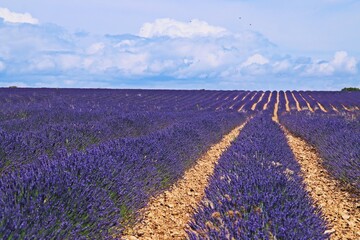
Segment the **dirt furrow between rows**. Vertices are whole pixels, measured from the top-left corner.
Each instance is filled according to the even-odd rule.
[[[286,105],[285,103],[286,111],[289,112],[290,112],[289,102],[286,92],[284,94]]]
[[[278,115],[279,102],[280,102],[279,96],[279,92],[277,92],[277,96],[276,101],[274,108],[273,117],[272,116],[273,121],[277,122],[277,123],[279,122]]]
[[[215,167],[221,155],[231,144],[236,138],[246,123],[233,129],[229,134],[224,136],[220,142],[212,146],[196,163],[192,168],[186,171],[183,177],[168,190],[154,198],[150,199],[148,206],[144,209],[140,211],[142,217],[141,221],[131,228],[125,230],[124,235],[121,239],[135,240],[138,239],[150,239],[154,240],[159,239],[186,239],[186,234],[185,230],[189,221],[198,205],[205,194],[205,189],[208,184],[209,178],[213,173]]]
[[[257,102],[252,105],[251,110],[253,110],[253,112],[256,108],[257,104],[259,104],[259,102],[261,102],[265,94],[265,92],[263,93],[262,94],[258,100]]]
[[[321,111],[326,112],[327,112],[327,111],[323,105],[319,102],[317,102],[317,104],[321,110]]]
[[[327,232],[331,233],[331,239],[360,239],[360,198],[359,194],[351,193],[336,180],[331,177],[322,165],[322,161],[315,149],[300,138],[294,136],[283,127],[286,136],[289,144],[297,160],[301,166],[301,169],[306,187],[314,201],[321,209],[330,227]]]
[[[302,110],[298,101],[293,92],[291,92],[293,98],[296,104],[297,111],[301,111]]]
[[[301,93],[299,93],[300,97],[304,100],[306,104],[308,109],[312,112],[314,112],[314,111],[310,104],[304,97]]]
[[[263,110],[266,110],[268,105],[270,102],[272,95],[273,92],[270,92],[267,102],[264,104]]]

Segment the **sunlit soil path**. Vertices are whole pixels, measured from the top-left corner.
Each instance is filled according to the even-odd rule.
[[[270,92],[267,102],[264,104],[263,110],[266,110],[268,105],[270,101],[272,96],[272,92]]]
[[[261,101],[263,98],[265,94],[265,93],[264,91],[260,97],[257,102],[252,105],[251,110],[255,111],[253,110],[255,110],[258,103],[261,102]]]
[[[278,118],[278,114],[279,100],[280,102],[279,97],[279,92],[277,92],[277,94],[276,99],[277,99],[274,107],[273,118],[272,116],[273,121],[277,122],[278,124],[279,120]]]
[[[286,92],[284,92],[284,94],[286,105],[285,103],[286,111],[289,112],[290,112],[289,102]]]
[[[205,195],[204,191],[208,184],[209,178],[213,173],[215,167],[221,155],[231,144],[236,138],[246,123],[233,129],[229,134],[224,136],[220,142],[212,146],[197,162],[194,167],[186,171],[182,179],[177,182],[168,190],[154,198],[150,199],[148,206],[140,212],[143,217],[137,224],[130,229],[126,229],[121,239],[127,239],[131,240],[140,239],[153,240],[162,239],[184,239],[187,237],[185,230],[190,219],[201,200]]]
[[[320,110],[324,112],[328,112],[324,106],[312,96],[309,94],[308,96],[313,100],[315,101],[317,105],[320,109]]]
[[[332,233],[330,239],[360,239],[360,194],[349,191],[337,181],[331,177],[322,165],[322,160],[317,153],[315,149],[300,138],[296,137],[291,134],[283,127],[286,136],[289,144],[297,160],[301,166],[301,169],[306,187],[314,201],[321,209],[327,222],[331,225],[327,232]]]
[[[238,112],[241,112],[244,107],[246,103],[246,101],[243,101],[253,92],[250,92],[246,94],[241,100],[241,102],[244,102],[238,110]],[[249,99],[248,101],[250,101]]]
[[[341,104],[343,108],[347,111],[353,112],[352,111],[358,110],[358,107],[348,107],[342,104]]]
[[[297,111],[301,111],[302,110],[298,101],[295,96],[293,92],[291,92],[293,98],[296,104]]]
[[[319,107],[321,111],[326,112],[327,112],[327,111],[323,105],[321,103],[317,102],[317,104]]]
[[[247,98],[246,97],[252,92],[248,92],[241,100],[241,101],[245,101],[243,100]]]
[[[245,105],[245,102],[238,110],[238,112],[241,112]]]
[[[330,105],[335,112],[339,112],[337,108],[334,106],[330,104]]]
[[[251,101],[256,97],[254,96],[258,95],[258,92],[254,92],[253,96],[250,98],[250,102]]]
[[[299,93],[300,97],[304,100],[308,108],[311,112],[315,112],[314,111],[309,102],[305,99],[301,93]]]
[[[347,111],[351,111],[351,109],[350,109],[344,105],[342,104],[340,105]]]

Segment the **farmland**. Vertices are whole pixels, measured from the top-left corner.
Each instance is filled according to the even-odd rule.
[[[84,89],[21,89],[0,89],[0,239],[231,239],[360,239],[360,92],[270,91],[140,90]],[[198,163],[208,161],[207,154],[215,147],[210,169]],[[149,229],[151,214],[153,219],[162,219],[162,228],[155,224],[154,230]],[[230,136],[226,146],[220,146],[225,136]],[[177,186],[183,186],[184,191],[174,192]],[[190,188],[188,184],[196,182],[204,181]],[[181,205],[187,214],[177,212]],[[172,226],[170,221],[180,223]]]

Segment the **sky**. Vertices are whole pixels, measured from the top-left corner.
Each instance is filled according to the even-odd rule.
[[[193,89],[292,90],[339,90],[344,87],[360,87],[360,1],[348,0],[295,0],[291,1],[279,0],[206,0],[131,0],[78,0],[74,1],[64,0],[42,1],[0,0],[0,87],[16,86],[23,87],[110,88]]]

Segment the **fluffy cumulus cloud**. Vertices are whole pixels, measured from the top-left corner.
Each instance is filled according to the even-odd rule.
[[[39,22],[39,20],[31,16],[31,14],[27,13],[19,13],[13,12],[6,8],[1,8],[0,6],[0,18],[4,19],[3,20],[3,21],[11,23],[23,23],[34,24],[38,24]]]
[[[307,69],[305,73],[305,75],[310,75],[329,76],[337,73],[340,74],[356,74],[357,72],[357,63],[358,63],[355,57],[350,57],[346,51],[339,51],[334,54],[334,58],[329,61],[327,61],[321,60],[311,64],[310,65]]]
[[[243,67],[247,67],[253,65],[264,65],[269,63],[269,60],[260,54],[256,54],[251,56],[242,64]]]
[[[321,77],[351,76],[355,78],[358,74],[358,63],[357,59],[344,51],[339,51],[330,59],[316,59],[312,57],[297,57],[277,54],[278,48],[265,37],[259,33],[252,31],[242,31],[233,33],[223,28],[211,25],[203,21],[195,20],[188,22],[182,22],[171,19],[158,19],[153,22],[144,24],[139,31],[139,35],[115,35],[97,36],[89,34],[71,33],[58,26],[49,24],[16,24],[0,23],[0,62],[0,74],[6,74],[7,82],[16,82],[26,86],[77,87],[131,87],[224,88],[260,88],[264,83],[263,79],[276,81],[280,79],[297,79],[302,78],[313,79]]]
[[[183,22],[174,20],[174,19],[165,18],[163,19],[158,19],[151,23],[145,23],[141,28],[139,32],[139,36],[149,38],[156,37],[160,37],[164,36],[174,38],[181,38],[204,37],[220,37],[229,34],[227,30],[221,27],[213,26],[209,25],[207,22],[196,19],[194,19],[188,22]]]

